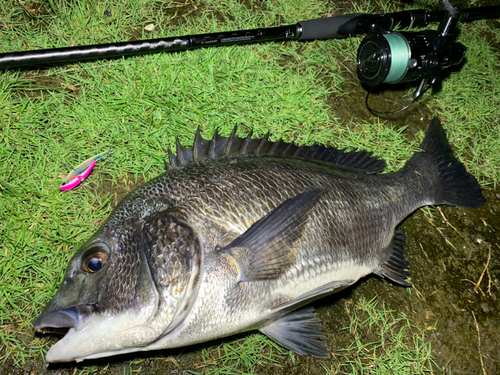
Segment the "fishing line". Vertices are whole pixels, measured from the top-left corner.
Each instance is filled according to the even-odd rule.
[[[342,65],[356,80],[358,83],[362,83],[361,82],[356,74],[353,73],[342,61],[338,61],[338,63]]]
[[[380,116],[381,117],[385,115],[393,115],[401,112],[407,109],[412,105],[419,100],[422,95],[431,87],[429,85],[422,93],[418,98],[414,98],[410,103],[397,110],[393,111],[386,111],[388,112],[382,111],[377,111],[370,107],[369,102],[368,104],[368,99],[371,93],[369,90],[366,95],[365,104],[369,112],[376,116]]]
[[[387,41],[391,49],[391,59],[392,63],[387,77],[383,83],[393,83],[397,82],[404,77],[408,69],[408,62],[411,56],[410,49],[409,45],[407,40],[397,33],[391,34],[384,34],[383,36]]]
[[[401,112],[407,109],[422,97],[424,93],[432,86],[428,85],[426,89],[422,91],[419,97],[415,98],[408,104],[395,111],[378,111],[372,108],[369,104],[369,97],[372,92],[368,90],[365,99],[365,105],[368,111],[372,114],[376,116],[380,116],[381,117],[387,115],[393,115]],[[357,75],[353,73],[353,72],[342,60],[337,62],[344,67],[347,71],[349,73],[355,78],[357,82],[361,84],[362,82]]]

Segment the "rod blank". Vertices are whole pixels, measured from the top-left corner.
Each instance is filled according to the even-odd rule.
[[[185,36],[125,42],[103,44],[84,46],[59,48],[0,54],[0,68],[44,65],[102,58],[110,58],[158,52],[178,51],[209,46],[218,46],[262,42],[273,41],[283,39],[297,39],[298,34],[297,25],[292,25],[263,29],[255,29],[239,31],[192,35]]]

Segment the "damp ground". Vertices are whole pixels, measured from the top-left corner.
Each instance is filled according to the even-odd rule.
[[[500,235],[500,191],[487,188],[483,190],[488,203],[476,210],[444,206],[419,210],[405,220],[400,227],[407,235],[406,256],[410,264],[412,288],[407,289],[373,276],[362,279],[352,287],[340,293],[315,302],[328,341],[327,345],[334,355],[352,344],[353,337],[347,330],[341,330],[351,324],[347,311],[362,300],[370,300],[374,297],[388,309],[405,316],[411,323],[425,334],[425,341],[431,343],[433,359],[446,374],[497,374],[500,370],[500,349],[498,344],[500,335],[499,313],[500,307],[500,247],[497,242]],[[85,362],[85,372],[113,374],[133,373],[148,374],[187,374],[193,372],[209,373],[201,351],[213,348],[214,342],[205,345],[175,350],[135,354]],[[332,365],[332,359],[327,360],[295,356],[294,360],[285,355],[276,363],[255,366],[251,371],[257,374],[325,374]],[[20,368],[7,361],[2,367],[2,374],[68,374],[79,373],[73,365],[53,365],[46,367],[43,358],[29,360]],[[337,108],[349,108],[344,117],[346,123],[352,121],[352,113],[356,113],[357,120],[362,121],[370,115],[363,103],[351,99],[360,93],[353,92],[340,98],[330,98],[331,105]],[[431,112],[422,104],[417,104],[405,117],[405,132],[412,135],[426,128]],[[401,91],[374,97],[376,105],[383,106],[377,100],[392,103],[401,100]],[[123,184],[122,191],[115,187],[115,202],[132,189],[130,184]],[[377,334],[368,327],[364,327],[366,340],[374,339]],[[236,338],[228,338],[214,344],[241,340],[246,335],[241,335]],[[402,120],[388,120],[387,126],[397,126]],[[407,335],[416,335],[418,330],[409,330]],[[352,85],[353,90],[361,90],[360,86]]]

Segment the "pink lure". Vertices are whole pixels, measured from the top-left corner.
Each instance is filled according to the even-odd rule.
[[[110,155],[114,150],[110,150],[105,153],[99,154],[85,161],[76,167],[67,177],[61,185],[60,190],[64,191],[73,189],[75,187],[89,175],[96,164],[97,161]]]

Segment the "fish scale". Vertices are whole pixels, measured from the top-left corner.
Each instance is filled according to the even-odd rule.
[[[349,152],[319,145],[308,147],[235,136],[235,130],[228,139],[215,134],[211,140],[204,140],[197,130],[193,148],[183,148],[177,140],[177,157],[169,149],[170,161],[167,172],[148,182],[125,198],[93,236],[80,248],[71,261],[60,290],[35,323],[36,331],[68,327],[68,333],[47,352],[47,362],[77,361],[139,351],[172,348],[195,344],[249,330],[258,329],[283,346],[301,355],[328,356],[320,323],[307,303],[340,290],[373,273],[408,287],[408,263],[404,257],[406,236],[396,226],[419,207],[432,204],[446,204],[476,208],[485,202],[477,181],[453,155],[439,120],[434,119],[417,153],[396,173],[380,174],[386,163],[365,151]]]

